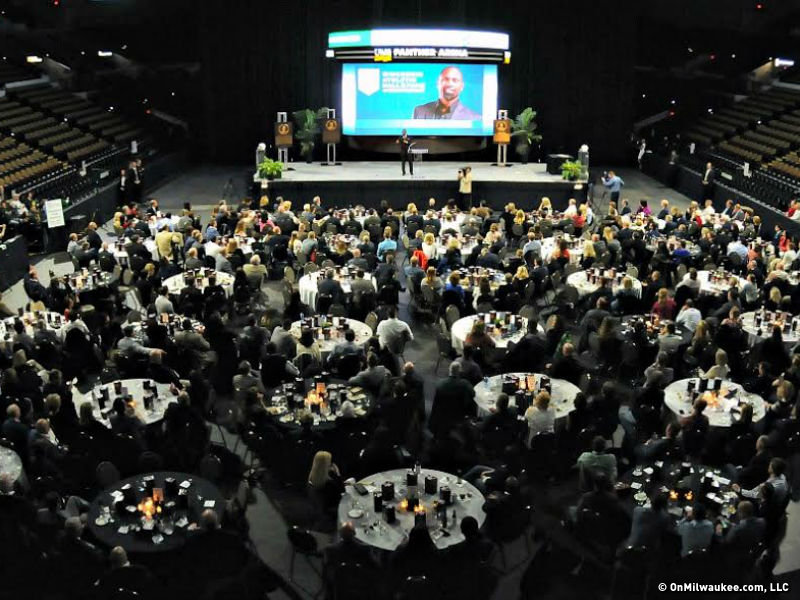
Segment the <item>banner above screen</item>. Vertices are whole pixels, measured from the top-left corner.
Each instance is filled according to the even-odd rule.
[[[333,32],[329,34],[326,57],[343,61],[404,62],[424,60],[429,61],[450,61],[457,59],[469,62],[510,63],[509,38],[508,34],[496,32],[440,29],[376,29],[351,31]]]
[[[346,135],[398,135],[403,128],[411,135],[442,136],[478,136],[491,135],[497,110],[498,79],[496,65],[463,64],[454,62],[447,65],[429,63],[377,64],[371,63],[345,64],[342,68],[342,129]]]

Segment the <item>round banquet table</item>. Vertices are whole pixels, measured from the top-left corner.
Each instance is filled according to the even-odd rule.
[[[112,249],[113,254],[116,260],[121,264],[127,264],[130,258],[126,246],[128,244],[115,244]],[[157,245],[153,239],[148,238],[143,241],[143,244],[150,253],[151,257],[155,263],[158,263],[159,255]]]
[[[581,297],[589,295],[596,291],[599,287],[599,283],[593,283],[589,281],[586,271],[578,271],[568,276],[566,280],[567,284],[576,288]],[[637,297],[641,298],[642,290],[642,285],[640,281],[633,277],[629,277],[632,281],[634,291]],[[614,280],[610,278],[612,292],[615,292],[621,286]],[[623,279],[626,275],[622,273]]]
[[[348,327],[355,332],[355,344],[364,345],[373,334],[372,329],[363,322],[348,318],[340,317],[336,321],[343,319],[347,322]],[[331,327],[331,336],[329,340],[322,339],[322,328],[320,328],[316,340],[322,354],[326,355],[330,353],[338,343],[346,341],[342,332],[338,331],[335,327]],[[292,336],[299,340],[301,333],[302,321],[295,321],[290,328],[290,332]]]
[[[356,538],[363,543],[381,550],[394,551],[405,539],[414,526],[414,513],[399,507],[406,495],[406,469],[398,469],[370,475],[359,482],[370,492],[365,496],[358,495],[353,486],[347,485],[338,508],[338,522],[351,521],[356,529]],[[418,491],[421,505],[428,510],[428,526],[432,540],[439,550],[465,541],[460,529],[460,521],[467,516],[473,516],[481,527],[486,517],[483,509],[484,497],[476,487],[454,475],[431,469],[424,468],[420,471]],[[441,526],[434,518],[432,513],[433,501],[439,498],[438,494],[425,494],[424,482],[426,475],[438,478],[438,489],[445,485],[450,486],[454,501],[447,509],[449,537],[442,534]],[[389,525],[380,514],[374,512],[373,492],[380,491],[383,482],[393,481],[395,492],[394,499],[383,504],[396,506],[396,522]],[[451,522],[454,509],[457,515],[457,523]]]
[[[727,294],[731,286],[728,283],[731,277],[735,278],[738,282],[739,278],[734,275],[727,273],[723,280],[719,280],[714,282],[711,281],[711,272],[706,270],[699,270],[697,272],[700,283],[700,292],[705,294],[718,295],[722,295]],[[688,274],[684,277],[688,278]]]
[[[15,482],[21,480],[23,472],[23,467],[21,459],[17,453],[13,450],[4,446],[0,446],[0,475],[8,476]]]
[[[731,480],[723,475],[720,469],[696,463],[683,463],[679,461],[656,461],[649,465],[639,465],[625,473],[615,487],[620,497],[626,499],[623,505],[632,513],[635,506],[650,506],[649,498],[657,493],[664,493],[668,499],[667,511],[676,522],[684,516],[684,508],[700,502],[710,509],[710,514],[730,519],[736,512],[736,507],[740,499],[739,494],[733,491]]]
[[[325,270],[322,269],[318,271],[304,275],[298,280],[298,288],[302,302],[312,308],[316,307],[316,303],[318,292],[317,284],[320,277],[324,275]],[[346,294],[351,294],[350,278],[337,274],[334,278],[339,282],[343,292]],[[370,276],[369,281],[371,281],[377,292],[377,285],[374,276]]]
[[[692,410],[691,396],[687,390],[688,381],[699,381],[695,378],[674,381],[664,389],[664,401],[668,408],[679,417],[690,415]],[[717,427],[729,427],[732,421],[731,408],[738,408],[739,401],[731,400],[729,405],[723,399],[714,406],[710,404],[703,413],[708,417],[710,426]],[[757,422],[765,416],[765,403],[760,396],[746,392],[742,386],[729,380],[723,380],[722,385],[722,390],[736,391],[738,400],[753,403],[753,421]],[[709,387],[713,387],[713,380],[708,380]]]
[[[769,338],[772,333],[772,326],[775,321],[776,313],[772,312],[767,313],[768,316],[766,320],[762,319],[760,326],[756,326],[756,319],[757,313],[753,311],[742,313],[741,317],[743,330],[748,333],[750,341],[753,345],[762,340]],[[787,331],[783,330],[782,335],[784,343],[792,346],[800,342],[800,318],[789,315],[789,322],[795,326]]]
[[[155,382],[151,380],[141,379],[126,379],[119,381],[122,385],[122,392],[132,396],[135,408],[135,415],[147,426],[161,421],[169,405],[177,401],[177,396],[170,391],[170,385]],[[75,387],[73,391],[76,407],[86,401],[91,402],[95,418],[110,429],[110,423],[108,416],[113,410],[113,403],[117,395],[115,391],[115,381],[107,384],[96,385],[89,393],[81,394]],[[144,407],[144,381],[152,381],[152,385],[156,387],[157,393],[151,410]],[[99,401],[103,388],[108,388],[108,399],[105,406],[101,411]]]
[[[177,332],[181,331],[183,322],[188,317],[175,313],[170,314],[163,313],[156,318],[158,325],[165,327],[172,327],[171,337]],[[141,341],[144,341],[146,337],[147,320],[131,322],[130,325],[133,329],[134,336]],[[195,319],[191,319],[193,331],[203,334],[204,328],[203,323]],[[166,316],[169,320],[165,323],[163,319]]]
[[[274,420],[279,427],[292,431],[301,428],[300,416],[309,410],[310,405],[307,401],[312,386],[307,383],[305,387],[306,391],[305,395],[298,393],[296,383],[289,382],[275,389],[267,400],[266,413]],[[324,432],[334,430],[337,426],[337,418],[342,416],[341,405],[341,391],[344,389],[348,400],[353,403],[357,420],[366,417],[373,406],[373,397],[368,391],[356,386],[351,386],[340,380],[327,383],[326,387],[330,395],[336,394],[339,402],[332,408],[327,404],[318,411],[310,411],[314,420],[313,427],[316,431]]]
[[[196,287],[202,291],[209,285],[209,274],[213,272],[215,275],[217,283],[223,287],[227,296],[231,296],[233,292],[234,277],[227,273],[219,271],[212,271],[209,269],[203,268],[198,271],[203,274],[202,282],[196,282]],[[185,286],[184,278],[187,273],[180,273],[164,280],[163,285],[167,287],[169,294],[179,294]]]
[[[359,246],[360,242],[359,236],[355,235],[340,233],[335,234],[325,233],[322,236],[328,249],[332,252],[335,252],[338,242],[340,241],[344,242],[347,248],[351,251]]]
[[[25,331],[28,335],[33,336],[34,332],[33,324],[40,319],[44,319],[46,329],[54,331],[59,338],[63,340],[63,328],[68,322],[64,316],[58,313],[50,311],[33,313],[26,312],[21,316],[8,317],[0,321],[0,338],[5,338],[6,335],[15,335],[14,325],[16,320],[21,319],[23,323]]]
[[[551,236],[541,240],[541,248],[540,255],[544,261],[549,263],[554,252],[558,246],[558,243],[563,239],[567,241],[571,247],[567,247],[570,257],[570,263],[577,264],[582,259],[584,248],[583,238],[576,239],[569,237],[555,237]],[[573,247],[572,242],[577,242]]]
[[[457,320],[453,324],[451,330],[451,342],[454,350],[458,353],[462,353],[465,342],[472,328],[474,321],[479,317],[476,315],[471,315]],[[497,334],[491,333],[496,348],[504,349],[508,347],[509,342],[517,343],[524,337],[527,332],[527,319],[516,315],[517,325],[517,330],[505,336]],[[542,331],[541,325],[537,324],[537,330]],[[498,315],[503,313],[498,311]],[[486,332],[490,332],[489,327]]]
[[[446,212],[438,211],[435,216],[440,219],[441,227],[441,231],[454,230],[460,233],[460,228],[468,218],[468,213],[458,212]]]
[[[187,538],[190,524],[196,523],[205,508],[211,508],[221,516],[225,508],[225,499],[214,484],[200,477],[179,472],[158,472],[138,475],[118,482],[98,495],[91,504],[88,513],[88,525],[95,538],[108,548],[121,546],[129,553],[153,553],[174,550],[183,546]],[[151,477],[155,488],[160,488],[164,491],[165,511],[162,515],[169,512],[169,504],[175,501],[174,513],[171,517],[165,516],[149,531],[142,527],[144,522],[135,505],[147,495],[145,486]],[[188,500],[186,508],[182,508],[175,492],[166,488],[165,479],[174,478],[177,490],[186,489]],[[154,536],[159,536],[162,540],[156,543]]]
[[[477,241],[472,237],[468,242],[464,241],[459,235],[459,249],[462,255],[462,259],[469,257],[473,250],[477,245]],[[437,248],[437,254],[440,258],[446,255],[449,247],[449,242],[442,237],[441,237],[436,240]]]
[[[110,273],[96,269],[90,273],[87,269],[82,269],[81,272],[77,272],[69,274],[64,277],[66,281],[73,290],[79,294],[89,293],[99,289],[106,288],[112,283],[113,275]]]
[[[503,377],[515,376],[521,378],[528,376],[535,376],[538,388],[539,380],[547,375],[535,373],[507,373],[487,378],[474,386],[475,394],[474,400],[478,407],[478,415],[482,417],[489,415],[495,406],[498,395],[502,392]],[[581,389],[577,386],[566,380],[550,378],[551,392],[551,406],[556,410],[556,419],[565,417],[574,410],[574,399]],[[510,399],[513,405],[513,395]]]

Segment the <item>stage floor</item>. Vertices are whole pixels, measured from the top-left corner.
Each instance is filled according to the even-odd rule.
[[[293,171],[283,170],[282,181],[304,182],[393,181],[439,181],[456,182],[458,169],[467,165],[457,162],[432,160],[415,163],[415,173],[413,177],[408,174],[403,178],[399,161],[344,162],[338,166],[323,166],[318,163],[290,163]],[[472,168],[473,182],[534,183],[565,183],[559,175],[548,174],[544,163],[515,164],[510,167],[497,167],[487,163],[468,163]]]

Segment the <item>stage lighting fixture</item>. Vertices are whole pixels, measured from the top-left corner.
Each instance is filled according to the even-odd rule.
[[[109,51],[102,50],[98,50],[97,54],[99,58],[100,57],[111,57],[113,54],[113,52]]]
[[[326,49],[325,56],[327,58],[334,58],[335,54],[334,50],[330,49]]]
[[[26,57],[26,62],[31,64],[35,64],[43,62],[43,60],[41,57],[34,55],[30,55]]]

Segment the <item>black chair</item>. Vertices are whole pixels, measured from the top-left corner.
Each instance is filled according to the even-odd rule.
[[[382,595],[375,588],[380,588],[381,583],[373,570],[358,563],[345,563],[338,564],[333,569],[332,600],[371,600]]]
[[[319,549],[316,538],[308,531],[296,526],[291,526],[286,533],[292,548],[290,563],[289,580],[296,583],[294,577],[295,561],[298,554],[305,558],[309,566],[316,574],[321,576],[321,570],[314,563],[312,559],[322,559],[322,554]],[[317,598],[324,588],[321,588],[313,597]]]
[[[615,599],[632,598],[644,598],[648,588],[652,556],[647,547],[640,547],[628,546],[621,551],[615,565],[612,580],[611,597]]]
[[[344,379],[348,379],[356,375],[361,369],[361,358],[358,354],[354,354],[346,354],[337,360],[336,371],[339,378]]]

